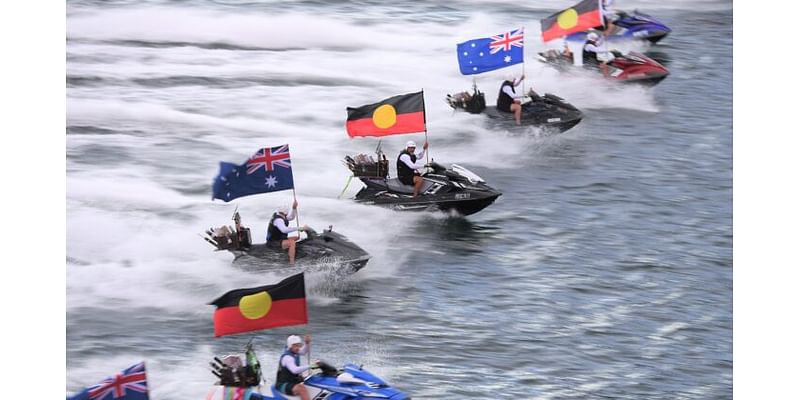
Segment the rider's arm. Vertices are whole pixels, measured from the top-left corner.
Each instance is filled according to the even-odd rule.
[[[304,365],[299,366],[295,365],[293,358],[287,354],[281,358],[281,365],[285,367],[290,370],[294,374],[299,374],[308,370],[310,366]]]
[[[275,218],[274,224],[282,233],[287,234],[288,234],[297,230],[297,228],[295,227],[287,227],[282,219],[278,218]]]
[[[420,159],[415,163],[412,162],[410,157],[408,154],[404,154],[400,156],[400,161],[404,162],[408,167],[414,170],[416,170],[424,167],[424,160]]]
[[[287,220],[290,221],[294,220],[296,213],[296,209],[294,208],[292,208],[288,213],[286,217]]]
[[[418,160],[422,160],[423,159],[426,152],[426,149],[422,148],[424,149],[420,152],[416,153],[416,156]]]
[[[522,96],[515,93],[514,92],[511,88],[510,86],[507,86],[503,87],[503,92],[510,96],[513,99],[518,99],[522,97]]]

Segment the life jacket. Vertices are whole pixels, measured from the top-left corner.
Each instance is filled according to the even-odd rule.
[[[413,181],[414,170],[409,167],[405,163],[400,160],[400,157],[405,154],[409,155],[412,163],[416,163],[417,158],[415,154],[411,153],[405,148],[398,156],[396,164],[398,178],[402,181]]]
[[[505,80],[502,85],[501,85],[497,100],[497,109],[504,111],[509,111],[510,107],[514,100],[514,99],[503,91],[506,86],[511,87],[512,92],[516,94],[513,83],[509,81]]]
[[[288,348],[280,357],[278,363],[278,367],[276,375],[275,387],[280,388],[281,385],[285,383],[290,384],[295,384],[303,382],[303,377],[299,374],[293,374],[289,369],[282,365],[282,360],[284,356],[289,355],[293,357],[296,366],[300,366],[300,355],[292,352]]]
[[[287,218],[276,212],[273,215],[269,223],[267,230],[267,236],[266,241],[280,244],[284,240],[288,239],[288,234],[284,233],[279,229],[275,225],[275,219],[282,219],[285,226],[288,226],[288,222]]]
[[[600,62],[599,61],[597,57],[599,55],[596,52],[587,50],[586,47],[590,44],[595,45],[593,46],[598,46],[596,41],[588,40],[587,41],[583,47],[583,60],[586,61],[590,61],[594,63]]]

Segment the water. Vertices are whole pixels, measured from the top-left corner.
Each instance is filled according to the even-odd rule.
[[[410,1],[380,2],[125,2],[67,1],[67,261],[67,394],[136,362],[146,360],[152,399],[203,397],[214,380],[206,365],[213,355],[239,351],[253,337],[270,380],[284,337],[294,332],[314,334],[314,355],[337,365],[349,360],[363,365],[416,398],[617,399],[732,398],[732,3],[727,1],[661,2],[639,0],[616,5],[652,13],[673,28],[673,34],[649,51],[665,63],[672,74],[655,88],[621,87],[586,77],[565,78],[532,59],[542,49],[538,20],[555,11],[553,3],[460,1],[435,4]],[[210,301],[230,289],[273,283],[279,278],[249,273],[231,266],[231,255],[216,252],[196,235],[211,226],[227,223],[235,205],[210,200],[211,182],[221,161],[241,162],[259,147],[290,143],[302,223],[321,228],[330,224],[374,255],[365,269],[333,288],[319,276],[308,276],[310,325],[214,339]],[[425,92],[431,152],[437,162],[464,164],[503,192],[497,203],[468,218],[391,211],[337,199],[349,173],[341,161],[345,154],[371,153],[375,139],[348,140],[344,130],[345,109],[423,88]],[[526,25],[526,85],[563,97],[587,113],[584,122],[562,135],[487,130],[480,117],[453,113],[442,100],[447,93],[469,89],[472,79],[459,75],[453,49],[458,42]],[[270,212],[291,195],[283,192],[236,200],[244,221],[260,241]],[[388,137],[382,144],[391,157],[408,140],[424,141],[422,135]],[[503,71],[477,76],[478,85],[492,97]],[[344,197],[355,195],[359,185],[353,182]]]

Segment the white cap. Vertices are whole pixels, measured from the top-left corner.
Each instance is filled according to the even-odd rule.
[[[292,335],[287,338],[287,348],[291,348],[292,345],[296,344],[300,344],[302,343],[302,339],[298,336],[296,335]]]
[[[512,73],[507,73],[505,76],[505,80],[508,81],[512,82],[516,79],[516,75]]]
[[[289,206],[287,205],[280,205],[276,210],[277,213],[286,214],[288,214],[289,210]]]
[[[417,148],[415,147],[417,147],[415,142],[413,141],[408,141],[406,144],[406,148],[411,147]]]
[[[599,37],[599,35],[598,34],[594,32],[591,32],[587,34],[587,39],[589,40],[596,41]]]

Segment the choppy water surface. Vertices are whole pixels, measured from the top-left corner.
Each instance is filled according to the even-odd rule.
[[[67,393],[71,393],[137,361],[146,360],[152,399],[201,398],[214,380],[206,365],[213,355],[237,351],[253,336],[269,379],[285,336],[292,332],[314,334],[314,355],[335,363],[360,362],[415,398],[620,399],[732,398],[732,4],[728,2],[660,2],[640,0],[617,5],[625,10],[640,9],[659,17],[675,30],[661,45],[642,49],[665,63],[672,74],[655,88],[619,87],[588,77],[564,77],[533,59],[542,49],[538,20],[569,4],[465,1],[430,4],[422,2],[116,2],[68,1],[67,6]],[[319,229],[330,224],[374,255],[367,267],[342,284],[326,285],[322,276],[308,276],[310,325],[214,339],[209,302],[229,289],[273,283],[277,278],[231,267],[231,255],[216,252],[196,234],[213,225],[228,223],[235,205],[210,201],[210,185],[219,161],[241,162],[258,148],[289,142],[302,221]],[[390,211],[336,199],[350,173],[341,161],[345,154],[371,153],[377,141],[348,139],[344,130],[345,108],[420,89],[425,91],[431,152],[436,161],[466,165],[504,193],[494,205],[468,218]],[[585,111],[585,121],[566,133],[552,136],[487,129],[479,117],[453,113],[442,100],[446,94],[470,88],[471,78],[459,75],[454,53],[455,43],[525,25],[527,34],[525,73],[537,91],[555,93]],[[270,213],[290,195],[286,192],[243,198],[235,204],[260,241]],[[479,86],[492,97],[505,70],[476,77]],[[407,139],[423,141],[422,135],[388,137],[382,144],[392,157]],[[344,197],[358,191],[354,182]]]

